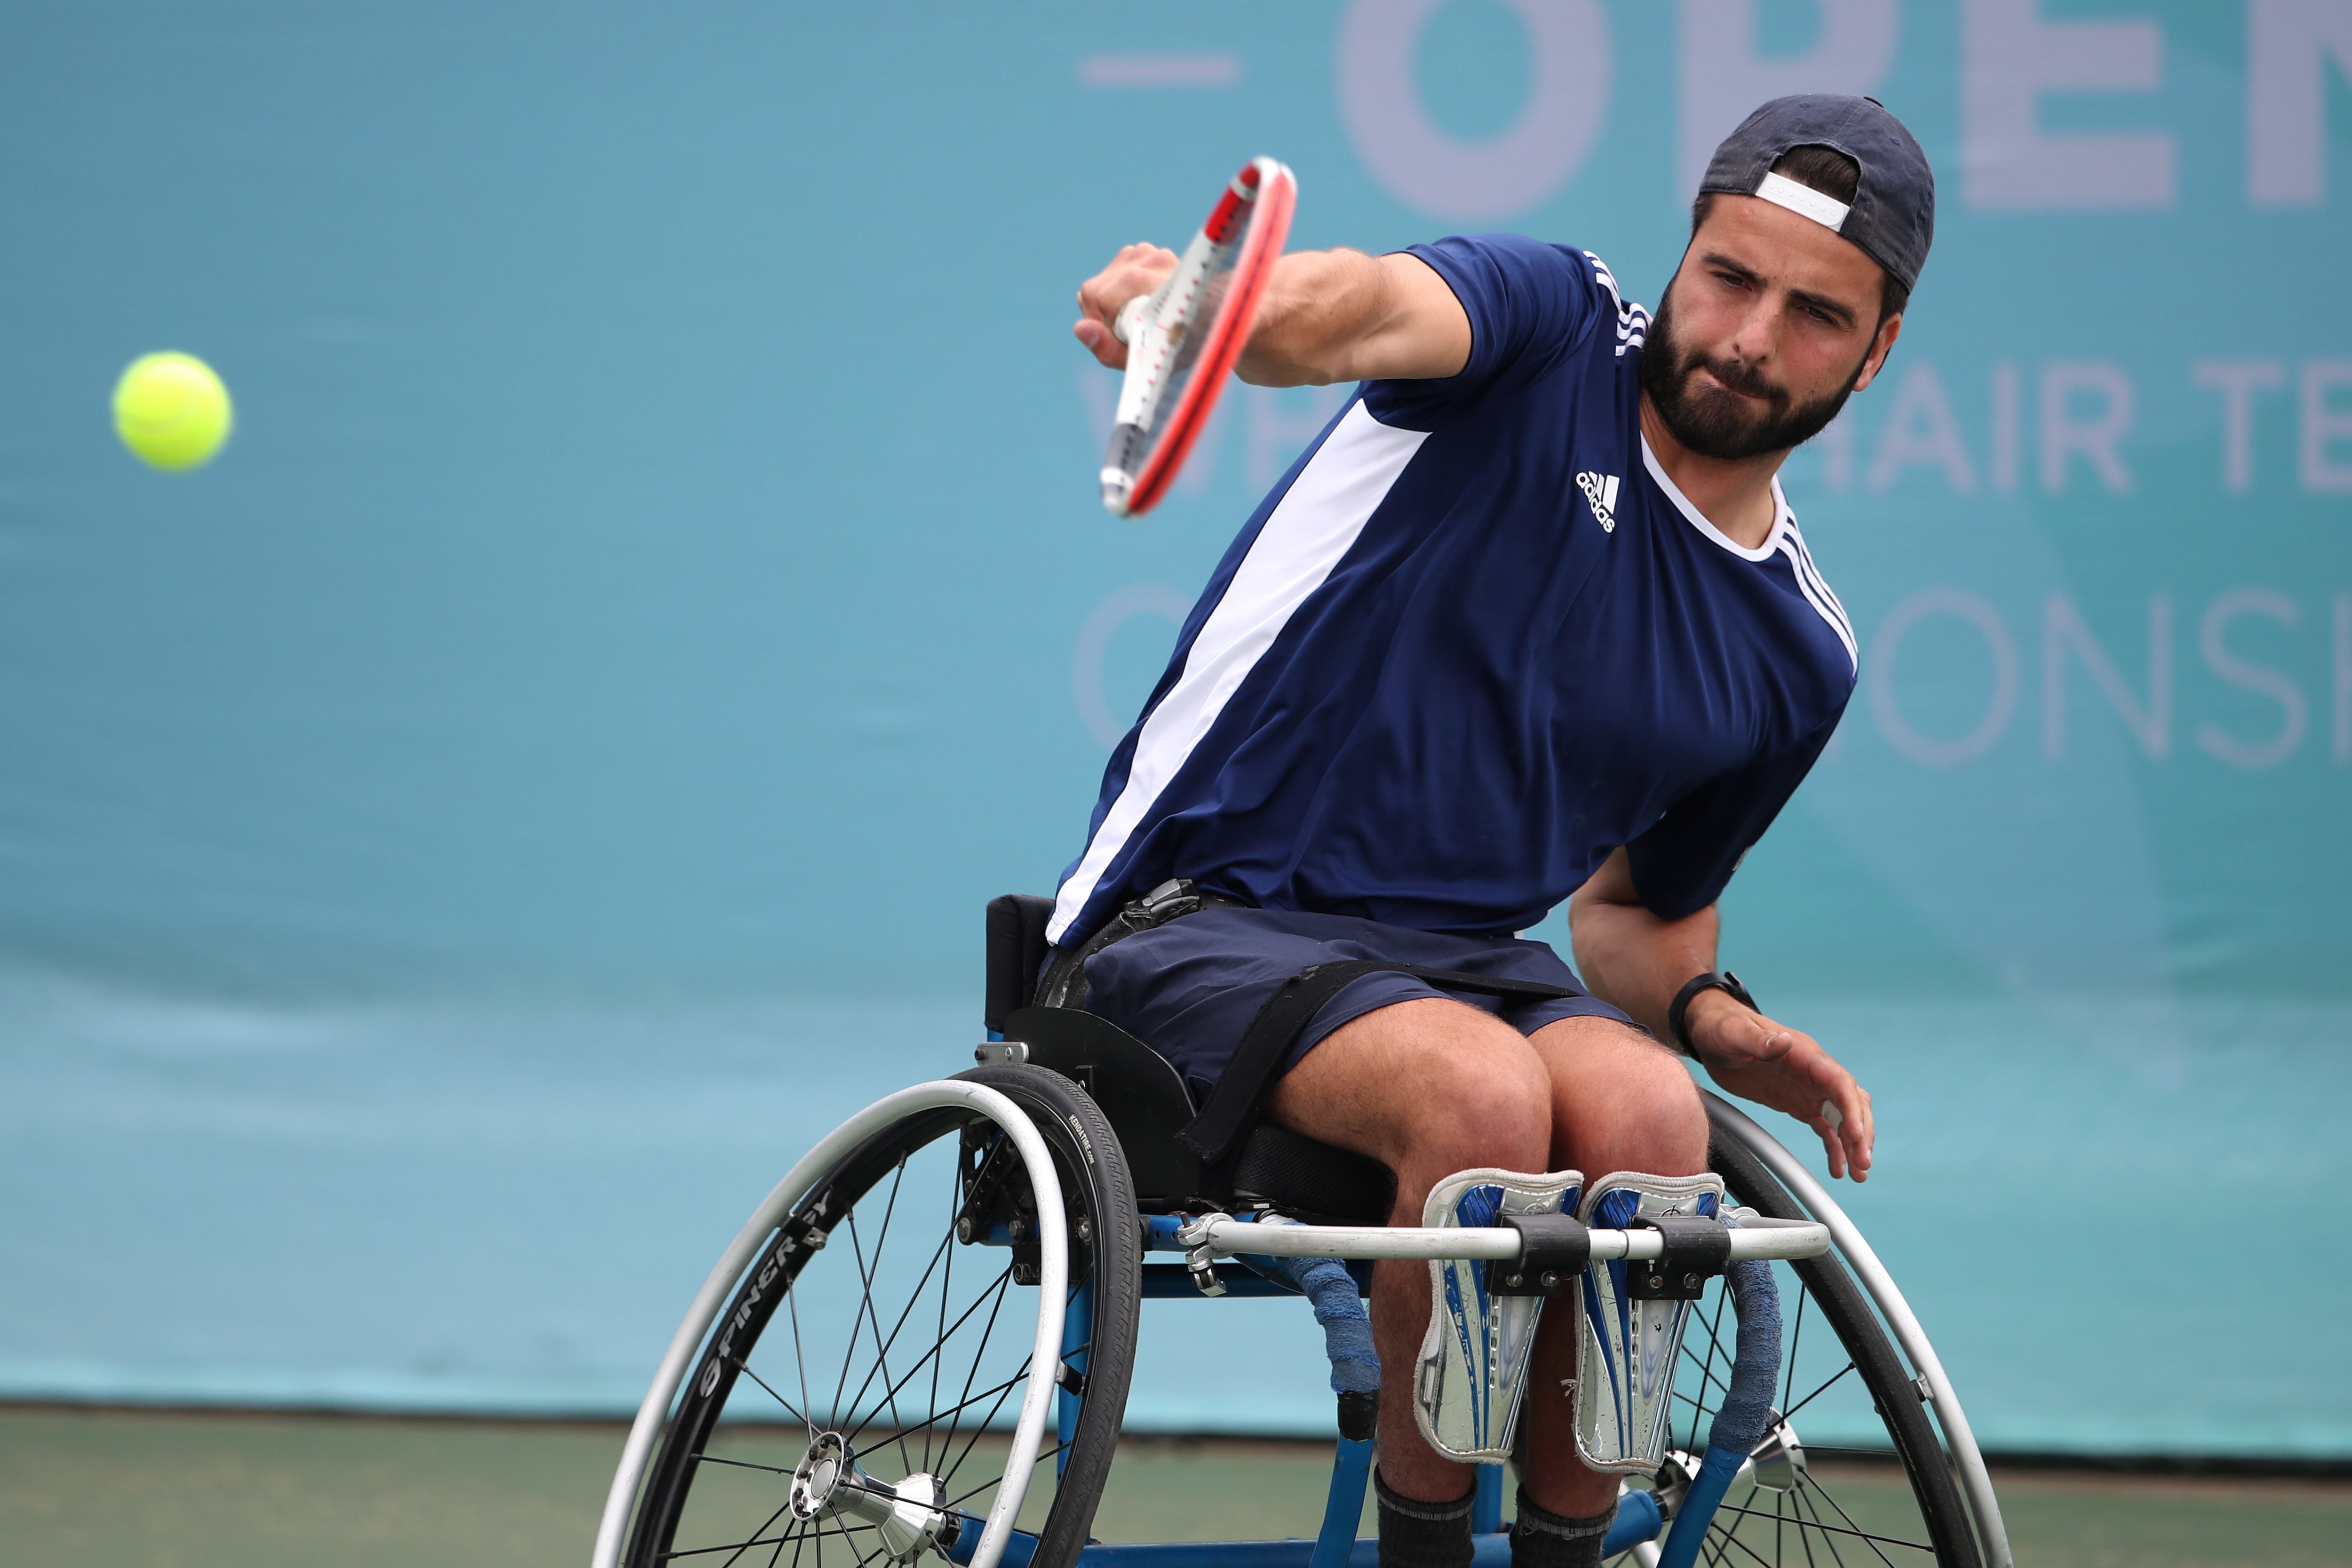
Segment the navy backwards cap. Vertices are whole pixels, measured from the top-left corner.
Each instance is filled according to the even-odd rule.
[[[1935,200],[1934,175],[1921,146],[1901,122],[1874,99],[1829,94],[1802,94],[1776,99],[1757,109],[1717,148],[1699,188],[1702,195],[1717,193],[1759,196],[1822,223],[1860,247],[1906,289],[1915,286],[1933,240]],[[1772,165],[1793,148],[1824,145],[1853,158],[1860,168],[1859,186],[1850,205],[1772,173]]]

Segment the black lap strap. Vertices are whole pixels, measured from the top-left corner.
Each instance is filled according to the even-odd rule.
[[[1552,1000],[1578,994],[1564,987],[1441,969],[1421,968],[1382,960],[1359,960],[1312,965],[1286,981],[1253,1017],[1226,1068],[1197,1117],[1179,1134],[1181,1142],[1211,1163],[1226,1160],[1247,1131],[1289,1048],[1323,1005],[1351,982],[1373,973],[1397,973],[1414,977],[1441,989],[1525,1000]]]

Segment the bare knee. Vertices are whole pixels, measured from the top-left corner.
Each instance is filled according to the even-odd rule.
[[[1480,1164],[1523,1170],[1542,1169],[1551,1141],[1552,1095],[1544,1063],[1526,1039],[1491,1016],[1459,1003],[1425,998],[1380,1008],[1336,1030],[1285,1079],[1271,1108],[1278,1121],[1316,1136],[1318,1126],[1350,1122],[1359,1135],[1345,1142],[1381,1159],[1398,1173],[1402,1189],[1422,1189],[1443,1174]]]
[[[1679,1062],[1659,1048],[1650,1047],[1658,1059],[1632,1072],[1618,1113],[1618,1136],[1628,1149],[1641,1152],[1638,1162],[1627,1167],[1664,1174],[1692,1174],[1705,1168],[1708,1139],[1708,1122],[1697,1086]]]
[[[1539,1060],[1530,1050],[1481,1054],[1475,1058],[1443,1057],[1433,1062],[1416,1115],[1406,1131],[1417,1162],[1441,1174],[1481,1164],[1524,1171],[1541,1169],[1551,1142],[1550,1084]]]
[[[1678,1058],[1640,1033],[1612,1021],[1580,1018],[1548,1026],[1535,1037],[1554,1084],[1553,1159],[1596,1175],[1613,1170],[1636,1170],[1660,1174],[1692,1174],[1706,1169],[1709,1126],[1698,1088]]]

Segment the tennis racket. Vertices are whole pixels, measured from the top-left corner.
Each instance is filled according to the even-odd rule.
[[[1104,506],[1116,516],[1139,517],[1161,500],[1207,420],[1247,341],[1268,279],[1286,237],[1296,204],[1297,184],[1291,170],[1274,159],[1259,156],[1234,178],[1168,278],[1152,293],[1129,301],[1112,328],[1129,349],[1112,437],[1100,476]]]

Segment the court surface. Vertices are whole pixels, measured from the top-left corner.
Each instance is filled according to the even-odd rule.
[[[622,1432],[617,1425],[98,1411],[0,1406],[0,1554],[15,1568],[225,1568],[414,1563],[582,1568]],[[2352,1481],[2189,1479],[2011,1470],[1997,1472],[2021,1568],[2318,1568],[2352,1563]],[[1308,1443],[1136,1437],[1123,1446],[1097,1529],[1107,1541],[1313,1534],[1318,1521],[1328,1447]],[[1836,1471],[1841,1495],[1863,1502],[1895,1476],[1867,1468]]]

